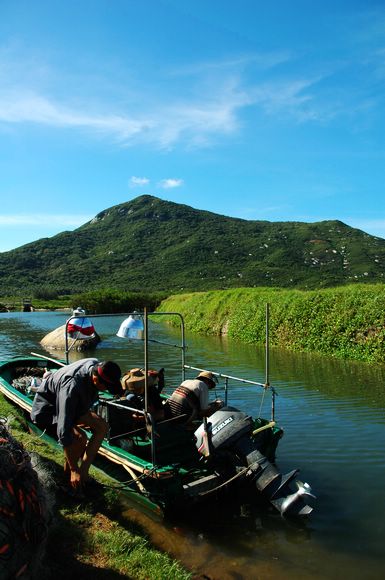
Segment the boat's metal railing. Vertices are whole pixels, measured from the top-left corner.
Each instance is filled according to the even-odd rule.
[[[221,372],[215,371],[210,370],[210,371],[218,380],[223,379],[224,381],[224,403],[226,406],[228,402],[229,382],[234,381],[241,383],[252,385],[259,387],[263,390],[263,396],[264,396],[268,388],[271,392],[271,421],[275,421],[275,404],[276,390],[268,383],[262,383],[255,381],[234,376],[225,374]],[[209,370],[207,369],[200,368],[184,364],[185,369],[202,372]]]
[[[141,427],[133,431],[126,432],[107,438],[109,443],[114,440],[121,439],[137,434],[138,435],[144,432],[150,436],[151,448],[151,460],[153,465],[156,465],[155,448],[152,439],[154,428],[153,430],[154,425],[153,418],[151,414],[143,409],[140,409],[121,404],[118,401],[100,398],[100,404],[106,408],[107,416],[103,418],[110,424],[109,409],[111,407],[118,408],[136,415],[143,415],[144,423]]]
[[[271,391],[271,421],[275,422],[275,399],[277,394],[275,389],[270,385],[269,376],[270,368],[269,370],[270,363],[269,354],[270,356],[269,339],[270,309],[268,302],[265,306],[265,382],[263,383],[229,375],[223,373],[209,370],[218,378],[224,379],[224,394],[225,392],[224,401],[225,405],[227,405],[228,399],[228,395],[229,381],[235,381],[260,387],[263,389],[263,397],[268,389]],[[184,368],[200,372],[208,370],[187,365],[183,362]],[[261,408],[263,403],[263,398],[261,404]]]
[[[148,360],[148,343],[153,342],[178,348],[181,350],[182,381],[185,377],[185,353],[186,349],[185,336],[185,328],[183,316],[177,312],[148,312],[146,308],[141,312],[136,311],[124,313],[100,314],[91,315],[94,318],[115,317],[126,318],[137,314],[143,318],[144,330],[144,363],[145,385],[145,391],[144,411],[136,409],[135,412],[139,413],[144,415],[146,424],[150,436],[151,446],[152,463],[156,466],[156,459],[154,433],[152,417],[148,411],[148,371],[149,367]],[[180,322],[181,340],[181,345],[176,345],[148,338],[148,316],[165,316],[169,317],[174,316],[178,317]],[[69,346],[68,333],[68,326],[73,319],[88,318],[90,315],[76,313],[71,316],[66,320],[65,329],[65,351],[66,363],[69,364],[69,353],[76,341],[76,336],[74,341]],[[125,409],[130,410],[128,407],[122,405]]]
[[[143,411],[136,409],[135,412],[144,415],[151,441],[151,449],[152,461],[155,466],[156,462],[154,432],[152,418],[148,411],[148,343],[153,342],[181,349],[181,367],[182,381],[185,381],[186,369],[194,370],[201,372],[208,369],[202,369],[192,366],[186,365],[185,360],[186,344],[185,339],[185,326],[183,316],[177,312],[148,312],[146,307],[142,313],[137,311],[125,313],[100,314],[91,315],[92,318],[105,317],[126,317],[134,315],[139,315],[143,317],[144,331],[144,362],[145,384],[145,407]],[[179,317],[181,337],[181,343],[177,345],[148,338],[148,316],[165,316],[170,317],[174,316]],[[228,389],[230,380],[257,386],[263,388],[263,397],[269,388],[271,392],[271,421],[275,421],[275,400],[276,392],[274,388],[270,386],[269,379],[269,305],[266,303],[266,328],[265,383],[261,383],[254,381],[224,374],[219,372],[211,371],[216,377],[224,379],[225,383],[225,405],[228,401]],[[74,344],[69,347],[68,340],[68,326],[71,321],[76,318],[88,317],[88,315],[76,313],[67,319],[65,327],[65,353],[67,365],[69,362],[69,353]],[[125,409],[130,410],[128,407],[122,405]],[[263,402],[262,397],[261,408]]]
[[[86,314],[82,315],[76,314],[77,315],[72,315],[66,320],[65,327],[65,356],[66,364],[69,364],[69,354],[78,338],[76,335],[73,341],[69,346],[68,333],[68,327],[71,321],[75,319],[86,318],[93,317],[91,318],[124,317],[124,318],[135,315],[143,316],[144,321],[145,335],[147,327],[147,341],[145,336],[144,342],[152,342],[181,349],[182,355],[182,368],[184,370],[186,345],[185,340],[185,328],[183,316],[179,313],[175,312],[147,312],[145,308],[144,312],[135,311],[123,313],[101,314],[94,314],[90,315]],[[157,340],[148,338],[148,316],[177,316],[180,320],[181,340],[181,344],[172,344]]]

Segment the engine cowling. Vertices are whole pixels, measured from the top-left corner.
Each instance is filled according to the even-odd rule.
[[[213,451],[232,447],[237,440],[244,436],[252,433],[253,425],[253,421],[251,417],[245,413],[233,407],[224,407],[210,416],[207,426],[207,432],[204,423],[195,431],[196,443],[197,447],[200,452],[206,442],[205,440],[208,435],[210,447]]]

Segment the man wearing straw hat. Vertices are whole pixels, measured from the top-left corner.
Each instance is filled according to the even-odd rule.
[[[129,406],[138,409],[143,410],[145,406],[145,373],[143,369],[138,368],[134,368],[124,374],[121,380],[121,384],[124,391],[126,400]],[[164,418],[163,402],[160,394],[164,385],[164,370],[163,368],[158,371],[152,370],[148,370],[147,387],[147,397],[148,411],[152,416],[154,420],[158,421]]]
[[[179,387],[177,387],[168,400],[167,403],[168,414],[172,417],[178,417],[177,422],[189,425],[196,419],[200,419],[209,416],[222,407],[223,401],[215,401],[209,404],[209,390],[214,389],[218,381],[216,376],[211,371],[201,371],[195,379],[190,379],[183,381]]]

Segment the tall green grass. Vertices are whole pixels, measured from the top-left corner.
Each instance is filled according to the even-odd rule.
[[[262,288],[243,288],[220,291],[203,292],[171,296],[162,302],[159,310],[181,312],[185,318],[186,328],[192,331],[210,334],[226,334],[230,337],[249,343],[263,343],[265,339],[265,304],[270,303],[270,345],[300,351],[311,351],[333,356],[371,362],[385,362],[385,286],[381,284],[373,285],[362,284],[321,290],[308,291]]]

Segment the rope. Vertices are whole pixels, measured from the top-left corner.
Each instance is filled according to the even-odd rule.
[[[220,489],[245,474],[249,469],[249,467],[245,467],[244,469],[229,479],[218,486],[214,488],[198,494],[200,496],[204,496],[219,490]]]
[[[259,433],[270,428],[272,428],[276,425],[275,421],[270,421],[270,422],[256,429],[252,432],[252,436],[254,436]]]
[[[123,481],[116,484],[100,484],[104,487],[114,489],[123,489],[128,485],[132,483],[136,483],[136,481],[144,479],[148,477],[151,477],[152,473],[156,472],[156,468],[153,468],[147,472],[140,475],[131,479]]]
[[[263,405],[266,392],[267,388],[266,387],[263,389],[263,393],[261,399],[261,403],[260,405],[258,417],[261,417],[261,413]]]

